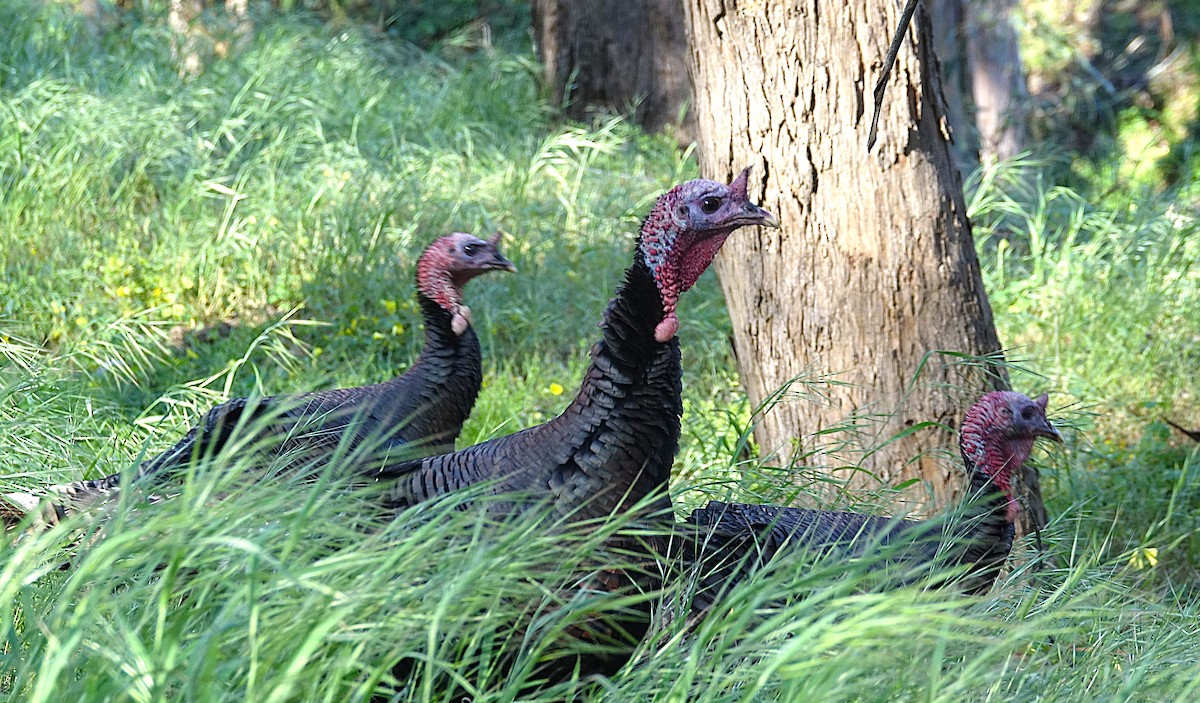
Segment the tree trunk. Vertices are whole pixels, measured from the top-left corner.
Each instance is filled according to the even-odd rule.
[[[1016,156],[1026,147],[1029,95],[1020,57],[1017,35],[1010,18],[1016,5],[1015,0],[978,0],[968,3],[965,18],[965,45],[970,67],[979,138],[979,151],[982,162],[989,165]]]
[[[952,154],[961,174],[965,176],[979,166],[978,131],[975,124],[971,67],[968,62],[965,32],[966,0],[928,0],[934,43],[946,106],[946,117],[951,129],[952,141]]]
[[[189,78],[198,76],[203,66],[197,37],[192,25],[203,10],[201,0],[169,0],[167,23],[172,32],[172,56],[178,62],[180,75]]]
[[[1016,0],[929,0],[934,42],[953,140],[953,154],[962,174],[968,173],[982,163],[990,165],[1016,156],[1026,147],[1030,98],[1021,62],[1017,33],[1010,21]]]
[[[682,110],[691,102],[691,90],[687,72],[687,35],[679,19],[682,0],[531,0],[534,37],[554,104],[565,106],[566,114],[579,120],[585,117],[589,107],[600,106],[631,113],[637,122],[651,131],[679,124]],[[694,130],[694,117],[690,109],[680,128],[680,140],[690,140]]]
[[[839,383],[821,387],[827,402],[789,396],[766,412],[754,433],[761,452],[831,470],[854,465],[844,477],[851,486],[897,485],[909,478],[923,479],[939,507],[960,495],[962,478],[944,458],[944,451],[957,445],[952,434],[929,427],[906,434],[920,423],[935,422],[956,428],[968,405],[987,388],[1008,384],[1003,370],[990,363],[962,363],[957,354],[979,356],[997,353],[999,346],[966,215],[960,176],[951,159],[928,19],[921,10],[901,50],[882,111],[879,143],[871,154],[865,147],[871,116],[871,91],[900,11],[891,0],[792,0],[751,5],[733,0],[687,0],[702,174],[725,180],[749,164],[766,208],[780,216],[783,229],[735,233],[718,259],[718,272],[733,322],[739,369],[751,400],[757,405],[795,377],[830,373]],[[840,424],[851,414],[867,417],[855,439],[863,453],[816,443],[822,431]],[[901,509],[929,508],[929,492],[909,489]]]

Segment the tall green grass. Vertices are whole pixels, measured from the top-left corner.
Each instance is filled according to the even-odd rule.
[[[633,662],[612,678],[524,694],[539,658],[559,645],[559,632],[614,601],[562,595],[595,545],[597,534],[558,535],[531,521],[492,531],[453,500],[388,519],[361,490],[340,484],[246,483],[235,455],[184,483],[177,499],[150,506],[131,491],[104,521],[78,523],[0,547],[0,695],[14,701],[193,700],[450,700],[452,683],[476,700],[737,701],[1189,700],[1200,686],[1196,455],[1161,419],[1200,427],[1195,397],[1199,327],[1194,213],[1169,202],[1133,201],[1101,211],[1081,195],[1038,183],[1035,172],[983,174],[971,201],[986,282],[1002,338],[1026,372],[1013,372],[1018,389],[1051,391],[1054,415],[1074,428],[1067,449],[1038,455],[1054,517],[1043,554],[1022,543],[1014,570],[987,598],[964,599],[911,588],[885,593],[871,585],[872,563],[788,562],[739,588],[692,633],[676,622],[641,645]],[[249,45],[188,82],[179,79],[164,30],[148,20],[96,39],[54,7],[1,0],[0,120],[0,491],[117,472],[172,442],[203,409],[228,396],[375,382],[407,367],[421,341],[410,281],[415,254],[448,229],[509,231],[504,246],[521,273],[480,278],[466,291],[485,350],[485,388],[460,442],[470,443],[544,420],[562,409],[578,384],[599,315],[626,264],[639,219],[656,193],[696,172],[689,156],[616,120],[591,126],[558,124],[540,97],[530,54],[492,48],[427,52],[300,16],[262,19]],[[758,465],[745,451],[753,415],[736,383],[721,297],[710,275],[682,303],[686,426],[675,486],[681,507],[714,496],[786,497],[791,477]],[[425,662],[411,680],[393,680],[391,665],[404,655]]]
[[[1040,182],[1032,164],[1017,164],[983,175],[969,209],[976,225],[985,280],[1001,337],[1010,348],[1010,358],[1023,359],[1038,375],[1015,373],[1016,387],[1046,388],[1080,430],[1069,457],[1058,457],[1048,478],[1052,503],[1057,511],[1074,510],[1096,521],[1093,530],[1108,530],[1119,549],[1163,548],[1163,568],[1184,574],[1184,581],[1194,581],[1200,561],[1200,496],[1196,474],[1197,446],[1164,423],[1168,418],[1185,427],[1200,427],[1200,410],[1194,390],[1200,386],[1200,253],[1196,214],[1173,203],[1129,196],[1120,209],[1095,209],[1081,194]]]

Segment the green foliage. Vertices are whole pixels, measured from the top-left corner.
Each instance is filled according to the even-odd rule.
[[[968,211],[975,222],[987,287],[1003,340],[1020,353],[1040,357],[1039,370],[1056,381],[1057,390],[1078,399],[1130,399],[1132,405],[1106,408],[1122,422],[1139,415],[1152,403],[1156,412],[1184,416],[1195,409],[1188,396],[1200,379],[1200,357],[1194,340],[1200,327],[1200,245],[1195,214],[1165,203],[1129,197],[1118,210],[1097,209],[1071,189],[1042,185],[1030,166],[1017,164],[987,175]]]
[[[1200,515],[1200,494],[1196,493],[1194,443],[1171,430],[1164,419],[1192,428],[1200,425],[1194,390],[1200,382],[1200,242],[1196,235],[1196,215],[1169,201],[1129,198],[1116,210],[1096,208],[1072,190],[1042,185],[1031,162],[986,173],[969,208],[979,239],[985,282],[1002,339],[1010,346],[1010,359],[1027,360],[1037,376],[1015,371],[1015,386],[1048,389],[1055,403],[1067,409],[1065,421],[1080,430],[1074,458],[1058,457],[1049,475],[1049,495],[1055,511],[1081,508],[1092,531],[1108,532],[1110,554],[1132,557],[1139,549],[1157,549],[1163,568],[1193,580],[1198,567],[1196,516]]]
[[[1095,0],[1070,4],[1033,0],[1020,5],[1022,52],[1033,98],[1033,133],[1040,143],[1038,156],[1056,156],[1052,171],[1059,182],[1097,194],[1172,192],[1181,202],[1195,202],[1198,193],[1191,175],[1197,166],[1195,147],[1200,115],[1200,6],[1193,0],[1132,3],[1119,0]],[[1111,207],[1120,206],[1120,194]]]
[[[1019,389],[1052,393],[1052,414],[1074,430],[1066,449],[1039,455],[1053,521],[1041,557],[1026,543],[1017,567],[988,598],[971,600],[910,588],[888,593],[877,588],[877,563],[788,562],[741,587],[688,637],[678,621],[638,648],[637,660],[613,678],[524,695],[537,659],[560,645],[563,630],[600,612],[657,596],[564,596],[604,532],[554,533],[529,520],[494,531],[452,500],[389,519],[369,508],[375,496],[328,479],[252,483],[233,454],[188,478],[175,499],[152,505],[130,492],[90,536],[85,522],[0,546],[0,698],[17,701],[128,700],[367,701],[377,692],[398,700],[449,700],[451,680],[475,700],[741,701],[1190,700],[1200,694],[1196,454],[1161,419],[1200,429],[1197,388],[1200,291],[1195,213],[1187,202],[1121,191],[1093,197],[1039,183],[1036,164],[1023,171],[991,171],[970,188],[985,280]],[[696,170],[666,139],[647,137],[618,121],[588,126],[554,124],[540,98],[529,52],[440,41],[430,53],[363,31],[291,15],[261,18],[248,42],[189,81],[180,79],[167,32],[151,17],[95,38],[54,6],[0,0],[0,144],[0,491],[121,471],[173,441],[203,409],[231,395],[359,384],[391,376],[411,361],[421,341],[410,281],[414,257],[431,239],[451,229],[510,232],[503,245],[521,273],[483,277],[466,291],[485,350],[485,389],[460,442],[471,443],[544,420],[561,410],[576,389],[599,314],[629,256],[638,221],[655,195]],[[677,505],[689,507],[709,497],[790,498],[814,475],[760,466],[747,449],[755,416],[738,387],[727,343],[729,326],[715,281],[708,275],[683,301],[681,335],[686,372],[683,450],[676,466]],[[393,680],[391,665],[404,656],[421,661],[412,679]],[[801,378],[787,392],[814,397],[829,379]],[[887,495],[846,498],[868,507]],[[447,17],[467,6],[445,2]]]

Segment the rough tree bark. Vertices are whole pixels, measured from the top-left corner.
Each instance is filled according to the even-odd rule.
[[[588,106],[604,106],[625,112],[636,104],[632,114],[638,123],[650,130],[672,127],[679,122],[680,111],[691,101],[691,88],[687,72],[687,36],[680,18],[682,0],[531,0],[533,28],[538,53],[554,103],[566,106],[567,115],[577,119],[585,117]],[[689,110],[681,128],[680,140],[689,140],[694,133],[694,111]]]
[[[871,115],[871,91],[900,11],[892,0],[796,0],[751,3],[735,0],[687,0],[702,175],[723,180],[750,164],[765,207],[779,215],[784,228],[740,233],[730,239],[718,260],[718,272],[733,322],[739,369],[753,403],[760,403],[795,376],[823,373],[849,384],[825,386],[828,402],[787,399],[767,411],[754,433],[761,452],[780,452],[782,462],[798,451],[806,465],[845,466],[847,452],[805,444],[817,432],[841,423],[850,413],[878,413],[860,441],[867,448],[901,435],[872,453],[850,459],[873,475],[850,471],[850,486],[896,484],[912,476],[925,480],[938,506],[959,495],[962,478],[934,451],[956,446],[952,434],[929,428],[903,435],[905,430],[931,420],[955,428],[969,403],[989,386],[1007,384],[1002,368],[958,363],[938,350],[979,356],[997,353],[999,345],[966,217],[961,180],[950,155],[928,19],[921,10],[900,53],[883,108],[878,146],[869,154],[865,147]],[[930,507],[926,490],[907,492],[904,508]]]

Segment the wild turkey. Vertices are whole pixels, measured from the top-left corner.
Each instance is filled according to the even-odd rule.
[[[899,564],[910,574],[938,567],[966,566],[956,585],[968,595],[989,591],[1011,549],[1018,506],[1012,487],[1013,475],[1019,475],[1038,436],[1061,442],[1062,435],[1046,418],[1047,395],[1034,399],[1013,391],[998,391],[985,394],[966,414],[960,432],[960,447],[970,482],[969,497],[957,515],[948,520],[918,521],[844,512],[712,501],[691,513],[681,531],[683,557],[688,569],[699,573],[698,589],[692,604],[693,617],[706,611],[723,591],[783,551],[798,549],[824,554],[859,556],[877,549],[886,563]]]
[[[286,454],[288,466],[318,467],[342,445],[343,452],[367,444],[378,456],[423,454],[451,449],[478,395],[482,379],[480,345],[470,323],[470,310],[462,301],[462,289],[470,279],[492,270],[515,271],[515,266],[498,251],[499,231],[488,241],[459,231],[435,240],[419,257],[416,268],[417,295],[424,319],[425,347],[413,365],[401,376],[374,385],[254,399],[237,398],[212,408],[175,446],[140,465],[135,480],[139,481],[186,465],[195,458],[216,453],[240,429],[254,428],[262,439],[272,439],[263,461]],[[121,474],[50,487],[47,492],[62,496],[62,502],[43,507],[43,518],[52,523],[74,509],[98,502],[120,487]],[[37,497],[27,493],[9,493],[1,501],[5,519],[19,518],[39,505]]]
[[[451,453],[391,465],[379,471],[379,480],[389,480],[393,506],[401,510],[470,486],[485,484],[484,494],[512,494],[486,502],[489,514],[499,517],[513,516],[535,506],[547,507],[552,517],[576,527],[585,519],[599,520],[647,499],[657,517],[669,515],[668,480],[680,434],[682,384],[676,307],[680,294],[690,289],[734,230],[748,225],[778,226],[776,218],[747,199],[748,168],[728,185],[701,178],[681,184],[659,197],[640,228],[633,259],[616,294],[604,311],[601,340],[591,349],[591,362],[577,396],[559,416],[544,424]],[[608,674],[620,667],[648,628],[648,603],[568,628],[567,637],[587,641],[588,655],[567,654],[539,664],[538,673],[554,682],[574,672]],[[575,588],[621,593],[634,586],[657,588],[638,573],[602,566],[599,572],[583,578]],[[643,555],[645,565],[653,562],[650,551],[619,537],[606,545],[614,550]],[[402,660],[394,671],[399,680],[409,679],[414,661]]]
[[[680,295],[694,285],[733,230],[750,225],[779,226],[772,215],[747,200],[748,168],[728,185],[700,178],[677,186],[658,198],[641,227],[633,259],[616,294],[603,314],[602,338],[591,350],[591,361],[578,394],[561,415],[544,424],[451,453],[384,466],[377,478],[394,481],[391,491],[394,507],[403,508],[475,484],[490,482],[491,493],[521,493],[532,502],[549,501],[556,515],[574,520],[606,516],[657,491],[667,503],[666,488],[680,432],[681,400],[681,373],[676,305]],[[502,514],[520,511],[527,502],[489,502],[489,510]]]

